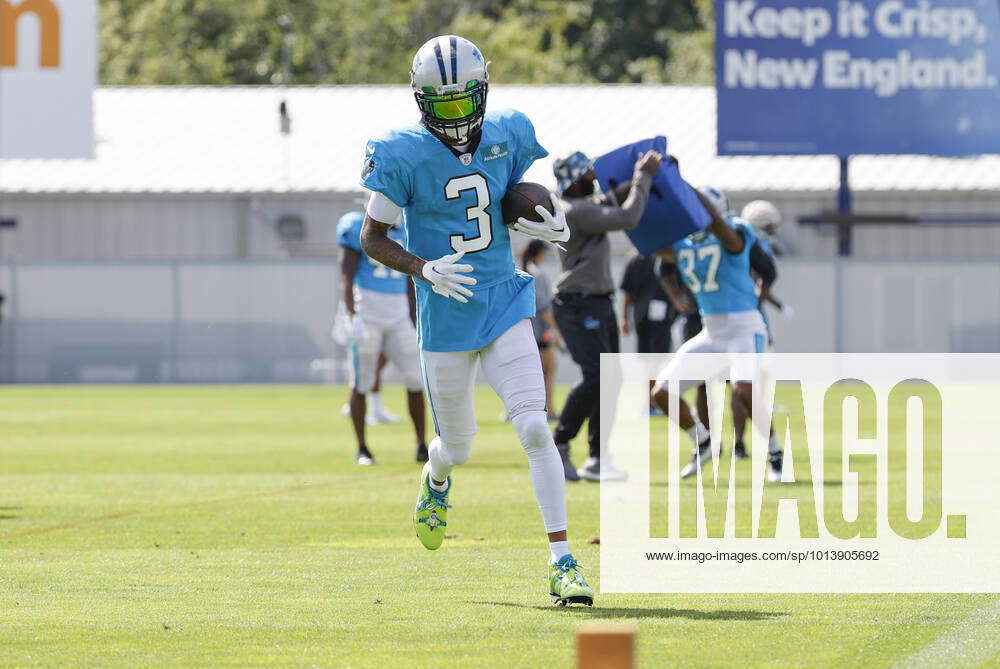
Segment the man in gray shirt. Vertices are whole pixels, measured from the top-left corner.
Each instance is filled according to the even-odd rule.
[[[554,163],[554,169],[567,221],[573,233],[560,257],[563,271],[556,284],[553,312],[560,331],[573,359],[581,368],[583,378],[571,391],[563,408],[554,438],[563,460],[567,480],[576,480],[580,477],[595,481],[602,479],[600,444],[600,353],[619,353],[618,326],[612,302],[615,286],[611,276],[611,246],[606,233],[617,230],[629,230],[636,226],[645,208],[654,175],[664,158],[661,154],[651,150],[637,159],[627,198],[619,204],[614,197],[595,197],[595,176],[590,159],[579,151]],[[579,433],[584,421],[588,421],[589,460],[576,472],[570,460],[568,443]],[[623,478],[622,474],[607,466],[604,471],[603,479]]]

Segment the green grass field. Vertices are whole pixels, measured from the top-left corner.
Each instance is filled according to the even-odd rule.
[[[342,387],[0,387],[0,666],[132,666],[571,667],[574,661],[573,627],[584,620],[637,620],[640,666],[999,666],[1000,607],[995,596],[913,595],[802,596],[716,595],[599,596],[594,609],[551,607],[544,577],[547,552],[521,449],[510,427],[499,422],[500,402],[485,388],[478,393],[480,430],[471,462],[456,473],[449,541],[435,554],[422,549],[409,522],[419,468],[412,460],[413,443],[408,425],[371,427],[370,442],[379,464],[366,470],[352,465],[353,436],[338,410],[346,394]],[[598,549],[585,541],[598,532],[598,487],[584,482],[568,487],[572,541],[590,579],[597,585]],[[390,387],[385,394],[394,411],[403,414],[402,390]]]

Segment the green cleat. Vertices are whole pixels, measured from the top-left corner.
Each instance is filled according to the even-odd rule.
[[[451,483],[450,476],[447,481],[448,487],[444,493],[436,491],[429,487],[430,473],[430,462],[424,465],[421,477],[421,481],[413,517],[416,535],[427,550],[435,550],[440,547],[444,539],[447,515],[447,509],[451,508],[447,502],[450,491]]]
[[[566,555],[557,562],[549,564],[549,572],[550,592],[553,602],[559,606],[575,603],[593,606],[593,588],[588,584],[579,570],[579,565],[571,555]]]

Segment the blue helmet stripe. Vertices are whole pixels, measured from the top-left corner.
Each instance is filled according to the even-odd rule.
[[[457,76],[457,37],[453,35],[450,37],[451,59],[451,73],[454,85],[458,83]]]
[[[448,84],[444,60],[440,44],[440,42],[435,42],[435,46],[434,49],[442,82],[442,84]]]

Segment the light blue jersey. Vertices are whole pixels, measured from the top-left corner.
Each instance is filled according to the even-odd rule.
[[[732,254],[726,251],[717,238],[709,232],[696,241],[697,235],[686,237],[673,245],[676,262],[684,283],[690,288],[696,299],[700,313],[704,316],[758,310],[758,300],[755,283],[750,273],[749,254],[756,238],[753,228],[742,219],[732,216],[726,221],[744,237],[744,245],[740,254]]]
[[[337,230],[339,245],[357,251],[361,256],[354,282],[360,288],[381,293],[396,294],[403,294],[407,292],[407,276],[395,270],[390,269],[368,256],[361,247],[361,230],[365,215],[356,211],[343,215],[337,224]],[[401,244],[404,243],[402,231],[396,227],[389,232],[389,237]]]
[[[535,315],[534,279],[514,267],[508,230],[502,219],[501,202],[510,186],[519,182],[533,162],[549,154],[537,142],[532,124],[522,113],[508,109],[485,114],[479,143],[461,157],[420,124],[394,130],[368,143],[361,183],[365,188],[381,193],[402,208],[407,251],[430,261],[462,250],[466,253],[460,262],[472,265],[477,284],[467,305],[434,293],[426,281],[416,281],[420,346],[427,351],[462,351],[482,349],[519,321]]]

